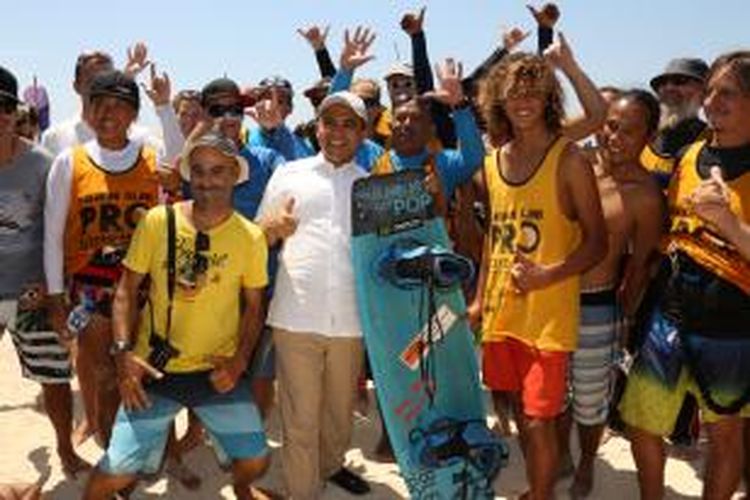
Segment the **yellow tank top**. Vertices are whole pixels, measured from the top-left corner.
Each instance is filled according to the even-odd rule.
[[[126,172],[115,174],[106,172],[93,161],[82,145],[73,149],[73,172],[71,186],[71,197],[65,229],[65,276],[71,276],[87,265],[96,252],[105,247],[126,247],[136,226],[143,209],[147,209],[158,204],[158,179],[156,173],[156,154],[151,148],[143,148],[136,163]]]
[[[668,156],[662,156],[653,149],[652,145],[648,144],[643,150],[640,156],[640,163],[646,170],[653,174],[660,174],[668,177],[672,174],[675,162],[673,158]]]
[[[489,237],[490,259],[483,303],[483,342],[496,342],[510,336],[543,351],[572,351],[576,349],[579,317],[579,276],[570,277],[546,288],[521,295],[512,286],[510,272],[517,251],[536,263],[551,264],[563,261],[580,243],[579,225],[565,216],[558,200],[558,166],[563,152],[569,141],[560,137],[553,144],[536,172],[523,184],[511,184],[502,177],[500,151],[494,150],[486,157],[484,167],[490,202],[491,227]]]
[[[668,194],[668,203],[670,215],[670,231],[663,243],[663,251],[681,250],[702,266],[717,275],[733,283],[750,295],[750,262],[743,258],[732,244],[727,241],[690,210],[688,197],[702,181],[698,173],[698,158],[706,143],[703,139],[691,145],[677,167]],[[750,222],[750,171],[732,180],[725,181],[729,189],[731,211],[746,223]]]

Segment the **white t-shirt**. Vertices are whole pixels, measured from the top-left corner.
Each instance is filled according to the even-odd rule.
[[[294,213],[298,220],[297,231],[284,241],[279,257],[279,267],[267,321],[271,326],[295,332],[310,332],[330,337],[362,337],[356,300],[354,272],[351,255],[351,188],[356,180],[367,176],[367,171],[354,163],[336,167],[319,155],[289,163],[275,171],[268,183],[258,214],[259,218],[273,213],[281,208],[289,197],[295,198]]]

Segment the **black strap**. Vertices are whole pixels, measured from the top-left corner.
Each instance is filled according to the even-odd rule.
[[[165,336],[168,340],[171,329],[172,312],[176,275],[176,223],[174,209],[172,205],[166,204],[167,222],[167,288],[168,298],[167,315]]]

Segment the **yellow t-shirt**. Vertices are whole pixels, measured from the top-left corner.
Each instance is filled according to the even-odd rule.
[[[484,169],[490,200],[491,225],[489,236],[491,252],[483,306],[483,342],[498,342],[509,336],[541,350],[550,351],[572,351],[576,349],[579,313],[579,276],[572,276],[539,290],[535,290],[523,295],[516,293],[511,281],[510,273],[516,252],[535,262],[547,265],[562,262],[580,243],[580,231],[578,223],[567,218],[558,201],[558,169],[561,156],[569,141],[560,137],[550,149],[536,172],[524,184],[511,184],[502,177],[500,166],[501,160],[496,149],[486,157]]]
[[[262,230],[236,212],[219,226],[207,232],[209,243],[208,251],[200,252],[207,263],[205,272],[194,273],[196,231],[185,217],[178,203],[175,207],[176,227],[176,271],[171,330],[168,341],[181,352],[166,367],[166,372],[179,373],[209,370],[212,366],[205,361],[208,355],[233,356],[238,346],[242,289],[264,287],[267,283],[267,244]],[[134,272],[151,276],[149,298],[153,307],[154,329],[164,338],[166,327],[168,302],[167,285],[167,219],[165,207],[161,206],[151,210],[139,223],[123,264]],[[151,324],[148,304],[142,312],[139,330],[135,346],[135,354],[148,357]]]

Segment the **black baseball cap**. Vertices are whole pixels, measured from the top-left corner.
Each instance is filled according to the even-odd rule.
[[[138,86],[133,78],[118,70],[112,70],[103,72],[95,76],[89,88],[88,95],[90,99],[101,96],[106,96],[115,97],[130,103],[138,112],[140,105],[139,89]]]
[[[9,99],[19,103],[18,94],[18,83],[16,77],[8,70],[0,65],[0,98]]]
[[[224,77],[213,80],[203,87],[201,91],[201,105],[205,107],[210,99],[215,96],[225,94],[230,94],[240,96],[241,94],[238,84],[233,80]]]

